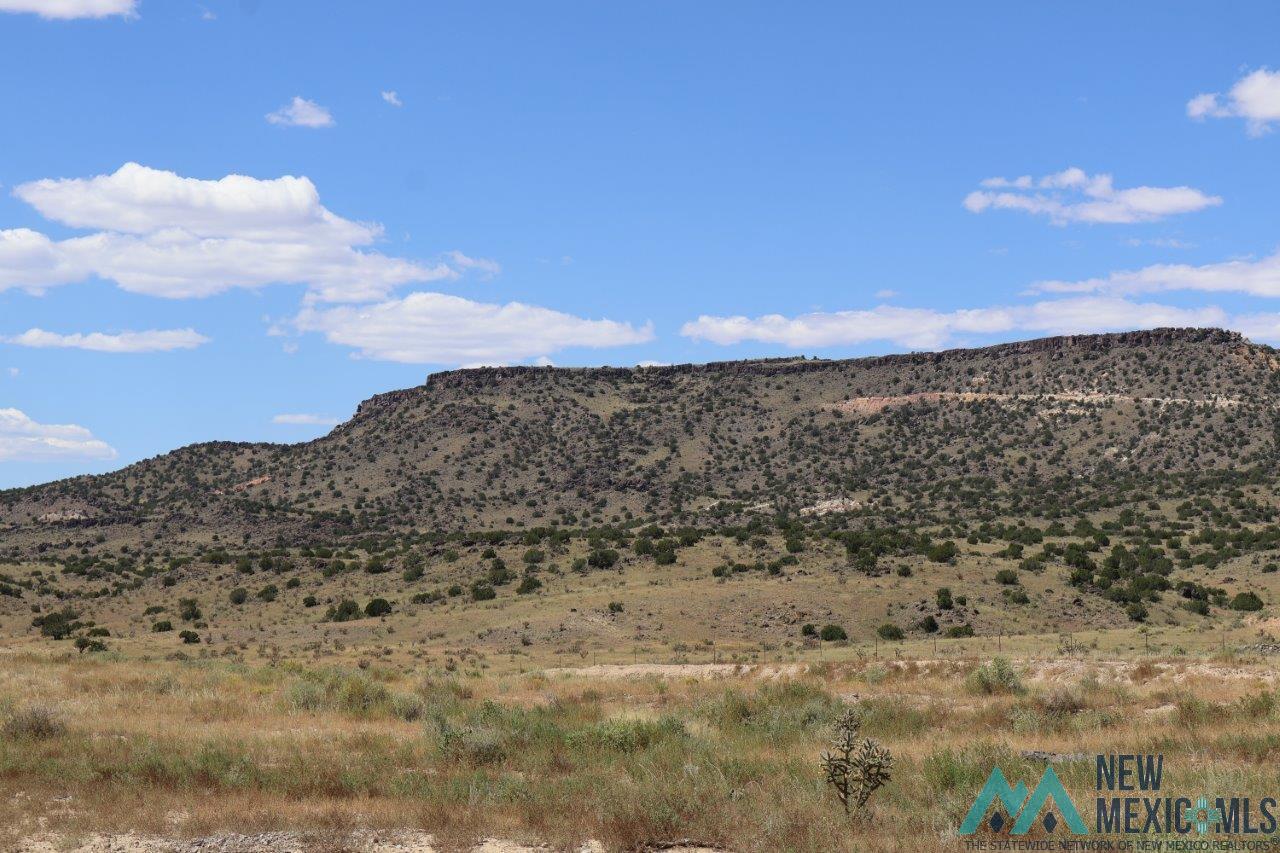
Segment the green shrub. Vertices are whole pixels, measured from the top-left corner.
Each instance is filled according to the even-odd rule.
[[[954,560],[958,553],[958,549],[954,542],[950,541],[946,541],[934,545],[929,548],[927,554],[928,559],[934,562],[947,563]]]
[[[847,639],[847,633],[843,627],[833,624],[828,624],[821,629],[819,636],[824,641],[838,641]]]
[[[995,579],[997,583],[1004,585],[1015,585],[1019,583],[1018,573],[1012,569],[1001,569],[996,572]]]
[[[38,627],[42,636],[57,640],[65,639],[84,625],[78,621],[79,613],[68,606],[61,609],[33,618],[32,627]]]
[[[337,622],[343,622],[356,620],[361,618],[361,610],[359,606],[355,601],[348,599],[344,599],[336,606],[329,606],[325,617],[326,621]]]
[[[385,598],[375,598],[367,603],[364,612],[366,616],[374,618],[384,616],[392,612],[392,606]]]
[[[1019,676],[1008,659],[1001,657],[996,657],[991,661],[976,668],[966,679],[966,686],[971,692],[988,695],[1021,693],[1024,689]]]
[[[970,624],[966,623],[961,625],[951,626],[946,630],[945,635],[948,638],[969,638],[974,636],[975,632]]]
[[[904,639],[905,635],[902,629],[898,626],[891,623],[886,623],[881,625],[877,629],[877,635],[882,639],[889,641],[899,641]]]
[[[171,620],[161,620],[153,623],[151,630],[158,633],[172,631],[173,627]]]
[[[229,592],[229,600],[234,605],[240,605],[244,604],[248,597],[248,593],[246,589],[238,587]]]
[[[1230,602],[1230,608],[1237,611],[1254,611],[1261,610],[1263,606],[1263,602],[1259,596],[1252,592],[1247,591],[1238,593]]]

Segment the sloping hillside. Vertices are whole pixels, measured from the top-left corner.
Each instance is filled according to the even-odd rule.
[[[295,543],[391,530],[449,531],[548,525],[589,526],[639,519],[690,523],[754,508],[817,512],[843,508],[878,523],[924,522],[957,514],[1053,516],[1132,499],[1134,492],[1210,492],[1251,474],[1269,479],[1277,458],[1280,382],[1276,352],[1219,330],[1158,330],[1123,334],[1053,338],[972,350],[835,361],[789,359],[630,369],[494,368],[435,373],[424,386],[375,396],[328,436],[303,445],[212,443],[191,446],[111,473],[0,493],[0,519],[9,548],[24,552],[91,528],[112,540],[162,541],[176,549],[210,542]]]

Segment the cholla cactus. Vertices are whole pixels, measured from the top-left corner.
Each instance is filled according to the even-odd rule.
[[[847,709],[835,723],[830,749],[823,753],[821,763],[827,782],[833,787],[846,813],[850,812],[850,802],[861,811],[874,792],[891,779],[890,772],[893,760],[889,750],[870,738],[859,739],[860,715],[853,709]]]

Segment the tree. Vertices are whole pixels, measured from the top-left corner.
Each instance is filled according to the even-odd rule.
[[[197,644],[200,642],[200,638],[199,634],[191,630],[182,630],[179,635],[180,638],[184,644]]]
[[[819,636],[824,641],[838,641],[847,639],[847,633],[843,627],[833,624],[828,624],[821,629]]]
[[[355,620],[360,618],[361,611],[358,604],[354,601],[349,599],[344,599],[336,606],[330,606],[325,617],[327,621],[338,622],[343,622]]]
[[[877,628],[877,633],[880,638],[889,641],[898,641],[903,640],[905,635],[901,627],[891,623],[885,623]]]
[[[229,598],[230,602],[234,605],[240,605],[244,604],[248,597],[248,593],[246,589],[238,587],[230,591]]]
[[[62,609],[36,617],[32,621],[32,626],[39,628],[42,636],[57,640],[65,639],[82,626],[78,619],[79,613],[68,606]]]
[[[392,612],[392,606],[385,598],[373,598],[365,607],[365,615],[371,617],[377,617],[384,616]]]
[[[951,590],[946,587],[936,590],[936,603],[938,608],[944,610],[951,610],[954,606]]]
[[[105,651],[107,647],[103,642],[83,636],[76,638],[74,645],[81,655],[87,651],[92,652],[98,652]]]
[[[1239,611],[1256,611],[1262,609],[1263,603],[1260,597],[1255,593],[1247,591],[1238,593],[1230,602],[1230,608]]]

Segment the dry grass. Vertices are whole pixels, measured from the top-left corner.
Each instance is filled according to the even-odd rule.
[[[890,850],[906,843],[958,850],[953,830],[994,763],[1013,778],[1033,778],[1043,766],[1021,754],[1031,750],[1069,754],[1115,751],[1162,752],[1171,789],[1220,788],[1227,778],[1240,793],[1262,792],[1273,778],[1265,762],[1280,744],[1277,696],[1249,676],[1263,673],[1258,663],[1163,660],[1136,665],[1091,661],[1014,662],[1020,690],[973,690],[974,660],[826,663],[763,679],[751,669],[714,678],[654,677],[609,679],[519,674],[464,676],[440,670],[313,668],[290,662],[254,667],[218,661],[150,662],[9,654],[0,657],[0,702],[7,709],[0,750],[0,839],[10,843],[44,826],[69,833],[133,830],[174,835],[288,829],[342,833],[360,827],[419,827],[456,846],[493,835],[569,848],[593,837],[620,851],[687,837],[735,850]],[[896,757],[894,779],[863,814],[846,819],[822,783],[816,761],[831,721],[850,703],[862,709],[865,733],[888,745]],[[1057,767],[1067,787],[1085,796],[1092,785],[1092,762],[1066,762]]]

